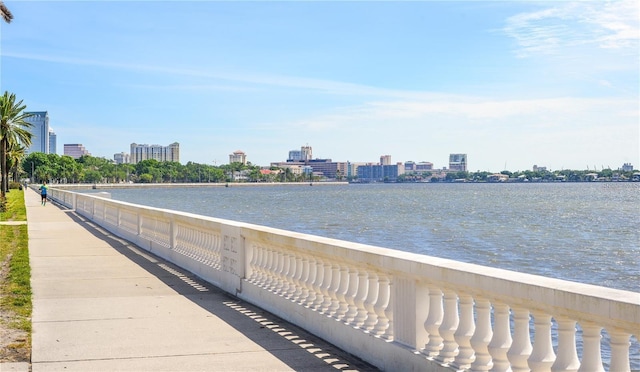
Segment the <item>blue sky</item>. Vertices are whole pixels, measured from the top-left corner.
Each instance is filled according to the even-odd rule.
[[[4,1],[15,17],[11,24],[1,24],[1,90],[13,92],[33,111],[48,111],[61,155],[64,143],[81,143],[94,155],[112,159],[114,153],[128,152],[131,142],[163,145],[180,142],[182,163],[227,164],[231,152],[242,149],[251,163],[261,165],[286,160],[289,151],[309,144],[315,157],[354,162],[378,162],[381,155],[391,154],[393,162],[429,161],[439,168],[447,166],[449,153],[468,153],[469,170],[527,170],[535,164],[553,169],[617,168],[628,162],[640,169],[640,4],[636,0],[583,2],[469,1],[348,1],[196,1],[190,2],[150,1]]]

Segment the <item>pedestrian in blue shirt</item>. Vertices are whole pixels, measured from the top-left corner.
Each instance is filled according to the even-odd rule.
[[[48,186],[47,188],[46,182],[43,182],[39,189],[41,193],[41,204],[42,206],[46,206],[47,196],[47,192]]]

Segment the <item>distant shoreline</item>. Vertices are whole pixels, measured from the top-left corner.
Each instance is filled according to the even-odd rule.
[[[278,182],[270,183],[266,182],[248,183],[244,182],[240,183],[235,183],[232,182],[228,183],[117,183],[95,184],[50,184],[49,187],[71,190],[106,189],[146,188],[187,188],[210,187],[237,187],[260,186],[344,186],[348,185],[348,182],[284,182],[280,183]]]

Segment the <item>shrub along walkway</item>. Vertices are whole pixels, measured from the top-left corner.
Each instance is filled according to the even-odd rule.
[[[292,371],[374,370],[370,366],[296,327],[272,315],[228,295],[217,288],[196,278],[189,273],[119,238],[71,211],[49,203],[43,207],[38,194],[30,190],[26,194],[33,297],[33,322],[32,371],[258,371]]]

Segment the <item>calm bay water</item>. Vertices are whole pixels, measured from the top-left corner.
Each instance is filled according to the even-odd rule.
[[[114,200],[188,212],[334,238],[544,276],[640,292],[640,183],[533,183],[529,184],[373,184],[334,186],[294,186],[288,185],[229,187],[132,189],[109,189]]]

